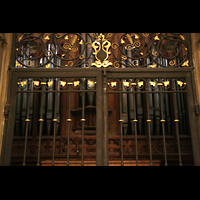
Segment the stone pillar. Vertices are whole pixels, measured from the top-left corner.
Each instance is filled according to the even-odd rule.
[[[191,33],[191,40],[192,58],[194,67],[196,68],[194,70],[194,74],[196,89],[197,103],[200,107],[200,33]],[[200,116],[199,118],[199,124],[200,122]],[[196,112],[198,112],[197,110]]]
[[[0,156],[1,158],[2,145],[4,130],[5,119],[4,115],[4,111],[7,100],[8,84],[8,69],[12,62],[11,61],[11,56],[13,44],[13,33],[0,33]]]

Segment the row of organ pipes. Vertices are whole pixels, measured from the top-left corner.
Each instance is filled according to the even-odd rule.
[[[25,135],[26,126],[28,126],[27,131],[28,129],[28,135],[37,135],[39,127],[36,121],[37,120],[33,118],[33,114],[37,113],[39,115],[39,119],[44,119],[45,124],[41,122],[41,130],[43,130],[45,135],[52,135],[53,124],[52,121],[53,119],[57,119],[56,128],[56,132],[59,133],[60,115],[60,93],[51,93],[52,90],[60,90],[58,79],[59,78],[55,78],[54,88],[48,88],[44,85],[40,85],[42,90],[47,90],[50,92],[44,93],[25,93],[25,92],[17,94],[16,116],[15,125],[15,135]],[[29,64],[28,63],[29,59],[25,54],[29,55],[29,50],[28,44],[21,47],[21,54],[24,57],[18,57],[18,60],[22,60],[25,65]],[[17,87],[19,91],[34,91],[34,81],[31,77],[24,80],[27,81],[27,86],[24,88]],[[61,64],[61,60],[55,57],[50,60],[59,65]],[[40,60],[40,64],[46,63],[48,58],[42,57]],[[48,68],[53,68],[55,67],[51,62]],[[32,60],[33,67],[36,65],[36,60]],[[41,81],[46,82],[48,78],[42,78]],[[30,123],[26,123],[24,119],[30,119]],[[46,50],[50,50],[50,45],[49,43]],[[52,78],[47,81],[54,81]],[[55,98],[57,103],[55,105]],[[26,54],[23,53],[24,50]]]
[[[39,109],[39,118],[44,120],[45,123],[42,123],[41,129],[43,130],[43,135],[53,135],[53,124],[52,120],[57,118],[56,127],[56,134],[59,134],[60,118],[60,106],[61,100],[60,93],[51,93],[52,90],[58,90],[60,89],[59,85],[58,78],[54,79],[56,80],[50,79],[47,81],[54,81],[54,88],[45,88],[45,85],[42,85],[41,88],[43,90],[48,90],[49,92],[39,94],[37,93],[18,93],[17,96],[16,114],[15,125],[15,135],[25,135],[26,126],[28,126],[27,131],[28,129],[28,135],[32,135],[35,133],[37,134],[38,130],[33,130],[33,124],[35,120],[33,119],[34,107],[38,107],[39,103],[33,102],[36,101],[40,102]],[[28,44],[21,47],[21,52],[20,52],[22,56],[18,56],[18,60],[22,61],[25,65],[30,64],[29,61],[32,56],[28,57],[30,53],[29,44]],[[29,78],[27,80],[27,87],[23,88],[18,87],[18,90],[29,91],[34,91],[33,79]],[[91,91],[87,93],[88,104],[91,105],[95,104],[94,99],[95,93]],[[91,53],[93,49],[87,48],[85,52],[85,57],[91,54],[91,56],[87,61],[91,63],[94,62],[94,57]],[[50,60],[54,63],[58,65],[62,65],[62,60],[55,56]],[[82,37],[85,39],[86,43],[91,41],[90,37],[85,33],[81,33]],[[40,60],[40,64],[46,63],[48,58],[42,57]],[[58,66],[49,63],[48,68],[54,68]],[[80,85],[80,90],[86,88],[83,84],[84,80]],[[49,43],[47,46],[47,51],[50,51],[52,47]],[[36,64],[36,59],[30,62],[34,67]],[[26,123],[25,120],[30,118],[31,123]],[[46,82],[47,80],[46,78],[42,78],[42,82]],[[58,52],[58,46],[52,48],[56,48],[56,55]],[[81,45],[81,53],[85,47]],[[85,63],[80,67],[85,68]],[[81,102],[82,100],[82,94],[80,93]],[[55,105],[55,98],[57,103]],[[21,67],[20,65],[16,67]],[[82,79],[85,80],[85,78]],[[56,109],[56,114],[55,112]]]
[[[160,122],[161,118],[161,112],[163,113],[163,116],[166,121],[166,134],[169,135],[173,134],[172,125],[173,108],[172,105],[172,98],[170,98],[170,94],[165,93],[161,95],[158,93],[147,93],[148,99],[148,104],[149,102],[148,108],[150,116],[150,127],[151,135],[160,135],[162,134]],[[128,134],[128,125],[131,126],[133,120],[136,119],[138,120],[138,129],[137,134],[142,135],[146,134],[144,129],[145,125],[144,121],[148,118],[144,119],[145,111],[144,113],[145,107],[144,99],[144,94],[138,93],[137,94],[133,93],[123,93],[122,104],[122,113],[124,122],[123,123],[123,133],[124,135]],[[180,134],[189,134],[186,120],[186,114],[184,94],[182,93],[175,93],[176,105],[177,118],[180,120]],[[132,51],[124,49],[128,57],[127,61],[123,60],[124,64],[132,63],[133,60],[131,58],[133,49]],[[162,65],[168,66],[168,60],[165,58],[159,57],[161,58],[157,58],[159,63],[164,64]],[[160,68],[163,66],[160,66],[154,62],[152,62],[151,58],[146,58],[146,64],[151,63],[151,65],[157,65],[156,68]],[[159,87],[156,89],[152,89],[149,82],[148,84],[148,91],[159,91]],[[174,81],[172,87],[174,87],[177,92],[179,89]],[[156,46],[156,42],[152,45],[152,50],[157,50]],[[178,57],[175,61],[175,65],[181,62]],[[143,60],[137,60],[138,67]],[[133,126],[131,133],[135,134]],[[121,68],[126,68],[126,66],[122,64]],[[156,79],[157,82],[161,82],[161,79]],[[122,88],[123,91],[127,91],[128,89]],[[163,107],[162,111],[161,111],[161,102]],[[152,59],[157,59],[154,55]],[[130,90],[131,91],[135,90],[132,87]],[[136,91],[141,91],[141,90],[136,88]],[[150,68],[150,65],[147,65],[147,68]],[[133,110],[136,109],[136,112]],[[163,91],[166,89],[162,89]]]
[[[53,123],[52,119],[59,119],[56,123],[56,134],[59,134],[60,118],[60,111],[61,101],[60,93],[51,93],[52,89],[58,90],[60,89],[58,79],[52,80],[55,81],[54,86],[56,88],[45,88],[45,85],[40,86],[42,90],[47,90],[50,92],[44,93],[18,93],[17,96],[16,115],[15,130],[15,135],[25,135],[26,126],[28,126],[28,135],[32,135],[34,131],[33,123],[34,123],[33,115],[34,111],[38,114],[40,119],[45,119],[42,127],[43,135],[53,135]],[[144,129],[145,125],[144,120],[146,120],[145,116],[145,109],[146,103],[144,103],[145,94],[139,93],[122,93],[122,113],[124,121],[122,125],[124,135],[130,134],[134,134],[134,127],[130,128],[131,124],[134,119],[138,119],[138,126],[137,135],[145,135],[145,131]],[[172,107],[169,94],[165,93],[160,96],[159,93],[148,93],[149,111],[151,122],[151,135],[162,135],[160,123],[161,117],[160,102],[162,97],[163,109],[163,116],[166,121],[166,135],[172,135]],[[187,134],[186,121],[186,115],[184,95],[183,93],[175,93],[176,99],[177,116],[180,121],[180,134]],[[23,60],[24,64],[27,64],[29,59],[23,52],[24,50],[28,56],[29,54],[29,48],[23,45],[21,54],[18,58],[19,60]],[[27,86],[23,89],[18,87],[18,90],[30,91],[34,90],[33,80],[29,78],[27,80]],[[93,51],[92,48],[86,48],[85,53],[85,58],[91,54],[90,58],[87,61],[92,64],[95,60],[94,56],[91,51]],[[95,93],[90,91],[91,92],[87,92],[88,105],[95,105],[94,98],[95,100]],[[52,61],[58,65],[62,65],[62,61],[56,57],[52,57]],[[85,39],[86,43],[91,41],[90,37],[85,33],[81,33],[82,37]],[[132,63],[132,59],[128,58],[127,61],[123,60],[120,68],[126,68],[123,64]],[[168,65],[167,59],[163,58],[158,58],[160,63],[163,64]],[[125,49],[126,54],[130,57],[134,50],[130,51]],[[39,64],[46,63],[46,57],[42,57]],[[85,85],[83,86],[81,81],[80,90],[88,88]],[[156,50],[156,43],[154,43],[151,49]],[[32,123],[26,123],[25,119],[29,118]],[[147,64],[151,62],[151,58],[146,58]],[[85,48],[82,44],[80,52],[82,52]],[[50,63],[49,68],[57,67]],[[148,84],[148,90],[152,91],[149,82]],[[50,50],[50,44],[47,45],[47,50]],[[142,61],[143,60],[138,60],[138,67]],[[174,82],[174,86],[176,90],[179,90]],[[85,69],[85,63],[80,66]],[[43,78],[42,81],[46,82],[47,78]],[[37,135],[39,130],[34,130]],[[80,92],[80,98],[82,102],[82,96]],[[35,65],[36,60],[31,62]],[[127,90],[122,87],[123,92]],[[159,88],[158,88],[153,91],[159,91]],[[180,62],[177,58],[175,62]],[[160,82],[161,78],[156,80]],[[140,91],[137,87],[135,90]],[[153,62],[152,65],[157,64]],[[162,66],[157,65],[158,68]],[[130,91],[134,90],[132,87]],[[127,131],[131,129],[133,131]],[[57,54],[57,46],[56,49]]]

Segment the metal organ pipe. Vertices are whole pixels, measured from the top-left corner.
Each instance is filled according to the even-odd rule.
[[[122,96],[122,112],[123,124],[122,122],[123,126],[123,134],[126,135],[127,135],[128,121],[128,107],[127,103],[128,105],[127,93],[123,93]],[[127,81],[125,80],[123,80],[122,83],[122,91],[127,91],[126,87],[125,89],[125,84],[123,84]],[[123,63],[122,66],[120,67],[125,68],[127,67],[124,65],[123,64],[126,64],[126,61],[124,60],[121,62]]]
[[[138,135],[137,130],[137,124],[138,122],[136,112],[136,100],[135,93],[128,93],[128,98],[129,110],[129,114],[130,118],[129,119],[131,126],[132,131],[132,135],[136,136],[135,137],[134,140],[135,138],[135,148],[136,162],[136,166],[138,166],[138,144],[137,133]],[[128,57],[132,57],[132,51],[136,51],[134,49],[132,50],[127,51],[127,53]],[[127,64],[131,64],[133,60],[130,58],[127,59]],[[132,92],[134,91],[133,87],[131,87],[130,91]],[[134,79],[130,79],[131,82],[134,82]]]
[[[156,126],[155,131],[156,133],[154,134],[159,135],[160,133],[160,103],[159,105],[160,100],[159,95],[158,93],[154,93],[153,95],[154,99],[154,111]],[[154,43],[153,50],[157,51],[157,45],[158,44]],[[157,89],[154,89],[154,91],[159,91],[159,88],[155,88]],[[153,55],[153,59],[156,59],[155,55],[154,57]],[[158,68],[161,66],[157,65],[157,69]],[[153,128],[153,122],[152,124],[152,130]],[[156,81],[159,81],[157,78]]]
[[[87,95],[89,105],[93,105],[94,103],[94,101],[95,93],[90,91],[90,93],[88,90]],[[89,63],[93,63],[95,59],[94,60],[94,55],[92,53],[92,48],[87,48],[87,56],[91,55],[90,56],[88,60]],[[87,42],[90,42],[91,44],[91,40],[89,36],[87,34]],[[87,82],[86,84],[88,84]]]
[[[83,61],[85,61],[85,58],[87,57],[87,50],[85,50],[85,52],[84,50],[85,48],[85,46],[81,45],[80,51],[82,52],[84,51],[84,57],[85,57],[84,59],[83,57]],[[81,35],[83,38],[85,42],[86,44],[87,42],[87,34],[85,33],[81,33]],[[80,86],[80,90],[84,89],[82,88],[86,86],[82,85],[84,84],[82,83],[86,81],[82,81],[81,81]],[[82,94],[83,93],[78,94],[80,95],[81,103],[82,101],[82,97],[83,99]],[[83,64],[82,63],[81,68],[85,68],[85,65],[87,64]],[[87,79],[85,78],[83,78],[83,80]]]
[[[133,103],[135,100],[132,93],[131,93],[129,94],[128,95],[129,109],[130,122],[134,119],[136,119],[136,116],[134,116],[134,109],[137,109],[135,108],[134,108]],[[128,51],[127,52],[128,57],[132,57],[132,50],[130,50]],[[132,63],[132,59],[130,58],[128,58],[127,61],[128,61],[127,64]],[[133,91],[133,87],[131,87],[130,91]],[[129,80],[133,82],[134,80],[135,79],[131,79]]]

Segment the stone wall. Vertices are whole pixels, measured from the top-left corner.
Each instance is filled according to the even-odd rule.
[[[200,105],[200,33],[191,33],[191,37],[192,55],[193,63],[195,68],[194,73],[196,89],[197,101],[198,105]],[[200,119],[199,117],[199,121],[200,123]]]

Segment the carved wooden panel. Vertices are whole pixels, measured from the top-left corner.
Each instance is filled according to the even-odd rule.
[[[12,156],[12,164],[14,165],[22,161],[24,149],[24,138],[20,136],[15,136],[13,143]],[[84,155],[86,159],[95,160],[96,158],[96,136],[84,136]],[[53,143],[53,137],[42,137],[41,146],[41,161],[52,159]],[[124,136],[123,144],[124,156],[125,159],[128,158],[135,161],[135,141],[134,136]],[[115,159],[120,159],[121,152],[120,149],[120,136],[109,136],[109,154],[110,160]],[[58,136],[57,135],[56,140],[55,156],[56,160],[66,160],[67,148],[67,138]],[[164,160],[163,144],[163,140],[161,136],[153,136],[152,139],[152,148],[153,156],[154,160]],[[82,145],[81,136],[77,136],[70,139],[70,159],[80,160],[81,154]],[[38,138],[28,137],[27,148],[27,162],[36,162],[38,150]],[[173,159],[177,159],[178,155],[177,145],[176,140],[173,136],[166,136],[166,147],[168,160]],[[192,154],[192,146],[190,137],[186,136],[180,136],[180,144],[182,155],[187,160],[187,159],[191,160]],[[148,141],[146,136],[138,136],[138,149],[139,159],[149,159],[149,150]]]

